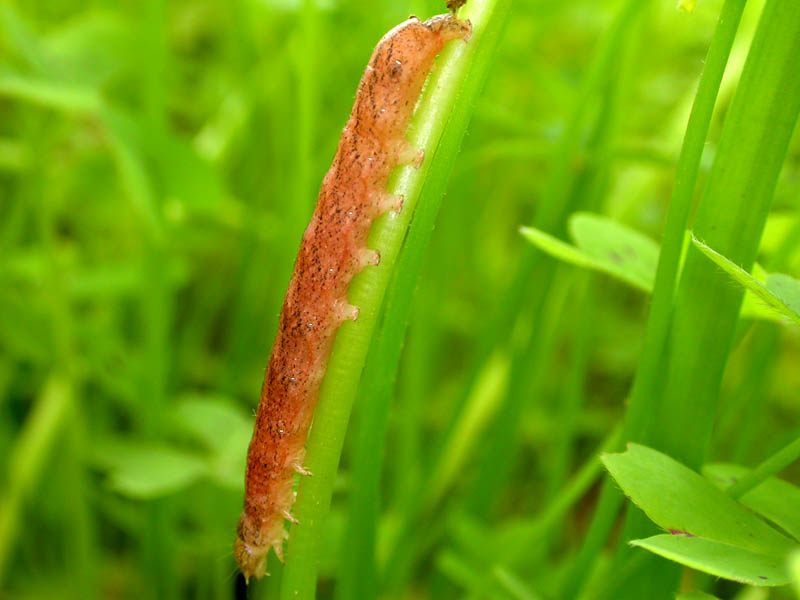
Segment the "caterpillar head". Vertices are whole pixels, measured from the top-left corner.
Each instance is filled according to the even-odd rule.
[[[427,27],[432,33],[441,36],[442,43],[454,39],[463,39],[467,42],[470,38],[472,33],[472,26],[470,20],[460,20],[451,14],[435,16],[423,22],[423,25]],[[456,0],[452,2],[453,6],[450,10],[455,10],[466,2]]]

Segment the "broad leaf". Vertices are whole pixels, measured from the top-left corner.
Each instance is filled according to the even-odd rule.
[[[248,445],[252,434],[253,425],[252,420],[247,418],[243,411],[222,397],[203,397],[198,396],[186,398],[178,407],[174,416],[180,426],[196,438],[212,451],[208,459],[209,475],[214,482],[232,490],[241,490],[243,486],[243,476]]]
[[[105,464],[109,471],[109,485],[121,494],[138,499],[152,499],[169,495],[190,485],[208,473],[207,462],[201,457],[172,447],[122,442],[114,442],[101,445],[99,449],[98,461]]]
[[[521,227],[520,231],[525,238],[544,252],[564,262],[583,268],[595,270],[612,276],[647,293],[652,293],[659,251],[658,245],[648,237],[635,230],[604,217],[588,213],[575,213],[569,222],[570,235],[576,244],[571,245],[549,234],[531,227]],[[766,305],[758,296],[748,290],[741,309],[741,316],[765,320],[783,320],[783,314]],[[795,292],[793,288],[784,294],[794,299],[795,307],[800,300],[800,291]],[[785,281],[774,284],[784,290],[787,286]],[[757,264],[753,271],[758,275],[763,271]],[[768,279],[765,272],[762,279]]]
[[[572,238],[578,248],[605,266],[609,273],[614,274],[621,278],[646,291],[652,289],[659,253],[659,247],[651,238],[633,229],[620,224],[610,219],[589,213],[579,212],[570,217],[568,227]]]
[[[784,564],[784,559],[755,552],[704,538],[662,534],[645,539],[631,541],[632,545],[644,548],[656,554],[698,570],[720,577],[756,586],[775,586],[787,584],[789,580]]]
[[[768,275],[766,282],[766,288],[775,296],[792,312],[796,320],[800,314],[800,280],[784,274],[775,273]]]
[[[777,525],[800,541],[800,488],[776,477],[770,477],[756,487],[742,495],[739,502]],[[750,469],[738,465],[728,464],[710,464],[703,468],[704,475],[724,490],[750,472]]]
[[[604,272],[646,292],[651,292],[658,255],[658,246],[645,235],[606,218],[586,213],[577,213],[570,218],[569,230],[577,246],[572,246],[546,233],[533,228],[525,227],[521,228],[521,232],[526,238],[543,251],[563,261],[582,267]]]
[[[239,447],[244,445],[245,449],[252,432],[253,422],[244,415],[243,411],[223,397],[193,396],[186,396],[179,404],[173,415],[177,425],[191,434],[210,449],[222,451],[229,447],[233,438]]]
[[[649,448],[635,444],[629,444],[627,451],[621,454],[607,454],[602,457],[604,464],[625,493],[638,506],[659,526],[675,535],[705,538],[754,552],[782,558],[795,547],[792,541],[778,532],[720,490],[705,478],[666,455]]]
[[[607,266],[589,256],[585,253],[553,236],[535,228],[522,226],[520,229],[521,234],[541,250],[562,261],[578,266],[591,269],[608,272],[619,277],[618,273],[608,271]],[[652,291],[648,286],[644,291]]]

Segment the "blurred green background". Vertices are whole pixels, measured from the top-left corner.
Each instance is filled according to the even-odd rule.
[[[52,0],[0,3],[0,567],[0,598],[233,598],[237,584],[231,548],[243,490],[244,459],[266,360],[296,251],[371,49],[383,33],[412,13],[425,17],[445,10],[438,1],[278,0]],[[582,81],[623,2],[610,0],[518,1],[513,11],[456,165],[418,288],[389,425],[377,557],[387,588],[400,597],[460,597],[447,549],[468,543],[472,525],[500,529],[535,515],[618,422],[640,350],[648,297],[613,280],[558,265],[545,305],[519,309],[509,336],[481,357],[488,322],[528,248],[517,227],[534,221],[558,143],[580,94]],[[668,0],[650,2],[629,33],[611,90],[597,89],[580,151],[569,159],[575,181],[569,208],[600,212],[658,239],[690,104],[721,1],[703,0],[691,15]],[[728,369],[713,456],[752,465],[797,433],[800,343],[797,333],[772,322],[744,329]],[[464,389],[486,399],[458,452],[438,507],[422,519],[442,524],[426,543],[407,548],[407,565],[395,564],[397,524],[464,406]],[[796,134],[776,192],[760,259],[767,264],[779,253],[783,272],[800,275],[798,248],[784,240],[795,222],[800,194],[800,143]],[[557,567],[560,555],[579,544],[590,516],[591,493],[552,530],[532,561],[534,574]],[[341,530],[350,482],[346,447],[329,528],[320,595],[331,598],[342,548]],[[762,2],[749,2],[703,160],[705,176]],[[499,477],[487,486],[480,460],[489,439],[507,434],[514,439]],[[522,376],[509,375],[510,355],[533,336],[546,336],[546,349]],[[512,392],[524,400],[515,431],[496,429],[497,398]],[[546,332],[528,332],[533,309],[549,311]],[[277,575],[257,589],[262,598],[275,592]],[[588,298],[592,312],[577,309]]]

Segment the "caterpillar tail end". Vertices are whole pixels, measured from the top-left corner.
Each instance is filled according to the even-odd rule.
[[[234,545],[234,555],[247,584],[252,576],[257,579],[270,575],[267,571],[267,556],[269,549],[273,548],[279,559],[283,563],[283,543],[288,536],[287,532],[284,527],[282,518],[277,518],[266,527],[257,527],[246,514],[242,512],[237,529],[237,535]]]
[[[245,578],[247,584],[252,576],[258,579],[269,574],[266,569],[268,546],[264,547],[248,543],[243,539],[241,535],[238,535],[234,544],[234,555],[241,571]]]

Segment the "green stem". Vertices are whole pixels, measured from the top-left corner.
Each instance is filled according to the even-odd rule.
[[[318,92],[315,85],[318,80],[318,50],[316,41],[319,37],[318,10],[316,0],[304,0],[300,20],[300,33],[295,56],[297,72],[297,83],[298,91],[297,104],[296,171],[294,179],[295,188],[290,217],[293,224],[300,225],[312,209],[311,203],[313,196],[312,167],[314,163],[314,148],[315,118]]]
[[[661,371],[662,351],[669,328],[685,229],[687,224],[703,150],[717,95],[746,0],[727,0],[721,11],[720,19],[710,45],[689,120],[677,167],[676,180],[668,210],[654,288],[653,300],[645,336],[643,351],[630,395],[629,407],[625,417],[622,441],[640,439],[645,428],[648,412]],[[585,581],[591,565],[599,554],[609,535],[622,501],[622,496],[614,483],[607,479],[604,483],[599,502],[584,544],[574,562],[571,571],[574,577],[566,577],[565,598],[577,596]]]
[[[353,454],[349,513],[337,589],[337,600],[378,597],[375,553],[376,531],[380,506],[379,491],[385,439],[397,370],[417,282],[454,161],[450,160],[427,178],[418,206],[396,265],[391,286],[387,294],[382,323],[373,340],[359,392],[362,413]],[[459,93],[459,101],[454,107],[439,145],[439,154],[443,148],[451,148],[454,155],[461,141],[499,40],[509,2],[505,2],[505,9],[498,10],[480,39],[473,38],[469,43],[477,45],[473,52],[480,58],[472,62],[470,74]],[[417,420],[411,420],[411,426],[416,426]]]
[[[737,482],[727,489],[725,493],[734,498],[739,498],[747,492],[761,483],[768,478],[779,472],[800,458],[800,437],[795,440],[764,461]]]
[[[580,273],[572,293],[578,313],[573,317],[575,325],[569,334],[570,340],[570,357],[555,419],[560,424],[558,434],[553,442],[551,463],[546,485],[548,499],[554,498],[563,486],[571,469],[576,442],[579,418],[584,399],[584,388],[590,353],[593,330],[592,325],[596,309],[591,299],[597,292],[595,282],[588,273]]]
[[[769,0],[765,7],[748,56],[736,94],[726,116],[716,156],[702,201],[697,210],[694,232],[701,239],[731,260],[749,270],[754,262],[777,182],[800,109],[800,80],[797,76],[800,60],[800,3]],[[665,368],[659,370],[663,388],[663,398],[653,417],[658,426],[653,428],[647,439],[654,447],[668,453],[688,466],[697,469],[703,464],[714,422],[722,375],[734,337],[743,295],[743,289],[733,286],[693,244],[688,251],[675,298],[674,312],[668,335],[669,345]]]
[[[684,233],[687,226],[703,151],[719,88],[745,4],[745,0],[727,0],[722,9],[716,31],[711,42],[688,124],[676,171],[675,183],[668,209],[654,287],[651,309],[646,331],[642,355],[630,395],[630,407],[626,415],[623,438],[624,442],[641,440],[646,427],[647,416],[657,393],[655,389],[662,376],[662,352],[669,329],[683,246]]]
[[[62,374],[53,374],[46,384],[27,419],[8,460],[8,490],[0,504],[0,581],[2,581],[17,536],[24,521],[21,514],[25,503],[30,497],[41,478],[46,476],[47,461],[54,443],[72,409],[72,385]]]
[[[534,553],[548,532],[554,528],[556,524],[587,492],[597,480],[603,470],[600,456],[605,453],[611,451],[618,446],[622,427],[618,426],[603,440],[599,447],[584,463],[546,506],[542,513],[536,516],[525,528],[529,531],[520,542],[502,553],[498,562],[523,567],[529,556]]]
[[[404,166],[390,182],[388,191],[405,197],[404,210],[399,213],[389,213],[375,222],[370,237],[370,246],[381,250],[381,265],[365,271],[354,279],[350,289],[349,301],[360,308],[359,320],[341,325],[328,365],[307,447],[306,466],[315,475],[302,479],[294,511],[300,523],[291,528],[281,596],[285,600],[314,598],[323,527],[329,510],[333,485],[352,406],[381,305],[418,199],[429,173],[441,169],[454,160],[455,152],[439,154],[437,150],[445,128],[460,99],[460,92],[473,81],[472,64],[487,28],[504,10],[508,0],[476,0],[468,5],[462,16],[473,21],[473,36],[469,43],[453,42],[445,49],[427,86],[411,124],[408,137],[413,145],[423,150],[428,158],[419,170]]]
[[[800,5],[782,0],[769,0],[764,9],[734,98],[728,111],[703,198],[697,210],[694,227],[695,235],[744,268],[749,270],[754,262],[779,175],[800,109],[800,80],[796,76],[800,51]],[[660,386],[649,390],[646,413],[652,424],[639,434],[651,446],[698,470],[705,460],[714,425],[723,373],[734,341],[744,291],[730,283],[693,244],[688,250],[674,297],[674,304],[658,371]],[[649,534],[653,527],[639,511],[630,512],[622,540]],[[648,569],[653,578],[637,578],[641,591],[655,586],[653,582],[665,568],[654,566]],[[675,572],[672,582],[662,584],[677,587],[679,572]]]
[[[512,471],[518,449],[517,434],[522,409],[537,397],[552,354],[550,348],[560,321],[563,299],[557,297],[565,288],[552,260],[526,245],[513,279],[478,344],[476,359],[467,371],[471,374],[464,388],[463,399],[470,395],[475,384],[475,375],[488,360],[493,349],[503,343],[516,323],[525,321],[525,315],[531,315],[531,344],[515,351],[512,364],[512,376],[507,397],[490,429],[504,434],[491,436],[479,463],[468,501],[474,515],[487,514]],[[565,233],[568,212],[577,209],[597,211],[604,193],[609,170],[608,151],[617,133],[630,51],[629,37],[643,3],[635,0],[627,3],[603,40],[583,78],[563,134],[554,150],[550,170],[534,222],[536,228],[559,235]],[[596,161],[588,162],[586,156],[601,157]]]

